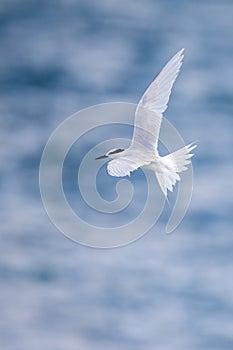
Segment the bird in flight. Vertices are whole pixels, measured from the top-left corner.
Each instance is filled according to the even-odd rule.
[[[167,107],[172,87],[180,70],[182,63],[184,48],[174,55],[154,79],[143,95],[137,106],[135,114],[134,129],[133,136],[130,145],[127,149],[113,149],[109,151],[104,155],[95,159],[109,158],[112,159],[107,166],[107,171],[109,175],[119,177],[130,176],[130,173],[139,168],[146,168],[154,171],[163,194],[167,199],[167,190],[173,191],[173,187],[180,178],[179,174],[188,168],[185,166],[191,162],[190,158],[194,155],[190,152],[197,146],[192,143],[176,151],[165,156],[160,156],[158,152],[158,141],[163,114]]]

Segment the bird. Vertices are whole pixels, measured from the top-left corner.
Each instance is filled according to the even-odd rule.
[[[96,158],[97,159],[108,158],[112,160],[107,164],[107,171],[110,176],[121,177],[130,176],[130,173],[140,168],[144,168],[154,171],[156,178],[161,189],[166,199],[168,195],[168,189],[171,193],[176,183],[181,180],[179,173],[188,169],[187,166],[191,162],[191,158],[194,154],[190,152],[196,148],[196,144],[191,143],[165,156],[160,156],[158,150],[158,143],[163,114],[167,108],[169,99],[173,85],[180,71],[184,55],[184,49],[182,49],[174,55],[162,69],[153,80],[141,98],[136,108],[134,122],[134,127],[133,136],[128,149],[118,148],[112,149],[105,154]]]

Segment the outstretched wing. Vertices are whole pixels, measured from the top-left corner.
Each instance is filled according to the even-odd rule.
[[[174,56],[171,59],[154,79],[140,100],[136,110],[135,117],[134,132],[131,147],[136,147],[137,144],[141,144],[147,148],[153,151],[157,149],[158,140],[162,118],[162,113],[166,110],[172,87],[180,70],[182,63],[184,49],[182,49]]]
[[[133,162],[128,159],[124,158],[121,157],[121,158],[110,161],[107,166],[107,170],[108,174],[112,176],[119,177],[130,176],[130,172],[131,172],[139,168],[140,166],[141,165]]]
[[[151,160],[150,154],[143,154],[143,151],[138,148],[139,149],[135,149],[129,150],[128,148],[125,152],[125,156],[115,159],[109,162],[107,166],[107,171],[109,175],[118,177],[129,176],[130,176],[130,172],[131,172],[139,168],[150,164]]]

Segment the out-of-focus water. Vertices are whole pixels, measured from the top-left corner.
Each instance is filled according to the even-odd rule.
[[[52,1],[21,0],[10,1],[2,0],[0,4],[0,28],[1,44],[0,67],[0,130],[1,194],[0,211],[1,227],[0,262],[0,348],[6,350],[124,349],[195,350],[233,350],[233,309],[232,154],[233,29],[233,2],[229,0],[204,1],[166,0],[85,1],[67,0]],[[186,50],[181,74],[175,86],[166,116],[180,132],[187,143],[198,138],[199,142],[194,161],[194,194],[189,212],[174,234],[167,236],[163,233],[165,224],[162,219],[144,238],[124,248],[106,251],[82,247],[63,237],[51,224],[42,206],[38,186],[38,168],[43,147],[54,128],[69,115],[83,108],[98,103],[116,101],[137,102],[149,82],[167,60],[183,46]]]

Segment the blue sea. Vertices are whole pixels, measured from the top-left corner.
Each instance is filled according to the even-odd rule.
[[[0,34],[1,40],[0,69],[0,186],[1,190],[0,213],[1,226],[0,257],[0,349],[9,350],[117,350],[233,350],[233,202],[232,198],[233,180],[233,94],[233,2],[229,0],[156,0],[102,0],[0,0]],[[38,181],[40,159],[47,140],[55,128],[69,116],[84,108],[97,104],[117,101],[137,103],[148,84],[168,60],[183,47],[185,48],[184,64],[173,91],[165,116],[179,131],[186,143],[198,140],[198,146],[193,159],[194,185],[192,200],[187,214],[178,228],[170,235],[165,234],[166,216],[170,209],[168,204],[160,221],[144,236],[135,242],[124,247],[109,250],[89,248],[73,242],[60,233],[49,220],[41,200]],[[67,197],[75,203],[68,175],[66,181]],[[144,177],[139,176],[134,186],[143,186]],[[95,139],[89,139],[90,145],[95,145]],[[88,148],[87,140],[83,146]]]

